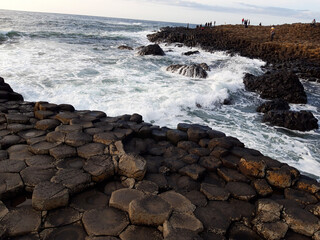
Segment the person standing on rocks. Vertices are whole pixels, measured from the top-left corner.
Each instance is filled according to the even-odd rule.
[[[271,27],[270,35],[271,39],[271,41],[273,41],[275,33],[275,28],[273,27]]]

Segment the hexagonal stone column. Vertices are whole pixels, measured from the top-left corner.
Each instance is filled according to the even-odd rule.
[[[112,208],[105,208],[101,209],[95,209],[85,212],[82,219],[85,229],[89,235],[99,236],[103,235],[112,236],[117,236],[126,228],[129,223],[128,218],[126,213],[116,209]]]
[[[171,212],[171,207],[169,203],[160,197],[156,195],[147,195],[139,199],[133,200],[129,205],[129,215],[130,219],[133,224],[144,225],[152,225],[156,226],[161,225],[168,219]]]

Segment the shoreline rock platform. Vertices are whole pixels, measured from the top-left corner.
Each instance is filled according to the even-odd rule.
[[[25,102],[20,94],[14,92],[1,77],[0,82],[0,220],[0,239],[48,240],[53,239],[97,240],[170,239],[202,239],[206,240],[217,239],[283,239],[290,240],[307,239],[320,240],[320,184],[315,180],[300,174],[297,169],[263,155],[257,150],[246,148],[244,144],[237,139],[205,126],[182,123],[178,124],[177,129],[161,128],[145,122],[139,114],[110,117],[100,111],[75,110],[72,105],[43,102]]]

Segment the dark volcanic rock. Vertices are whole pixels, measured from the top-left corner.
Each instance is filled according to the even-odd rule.
[[[277,99],[275,100],[266,102],[261,105],[257,108],[257,112],[267,113],[268,111],[275,110],[289,110],[290,108],[289,104],[285,101],[281,99]]]
[[[279,98],[291,103],[307,103],[307,97],[302,84],[300,83],[299,79],[295,74],[284,71],[277,72],[270,74],[265,74],[261,76],[255,76],[251,74],[246,74],[243,81],[247,90],[252,91],[258,92],[262,98],[269,99],[275,99]]]
[[[263,120],[264,122],[268,122],[272,124],[273,125],[284,127],[289,129],[303,131],[309,131],[313,129],[318,129],[318,121],[313,115],[310,111],[302,111],[298,112],[294,111],[269,111],[264,115]]]
[[[165,54],[164,52],[158,44],[152,44],[154,45],[150,45],[143,47],[142,48],[138,53],[138,54],[142,56],[147,55],[153,55],[164,56]]]
[[[208,74],[207,73],[199,64],[186,65],[174,64],[175,65],[170,65],[166,70],[171,72],[174,73],[176,72],[177,73],[184,76],[196,78],[206,78]]]
[[[124,45],[120,45],[118,48],[118,49],[123,50],[133,50],[133,48],[129,46]]]
[[[189,56],[195,54],[199,54],[200,53],[197,49],[196,51],[192,51],[184,52],[183,55]]]

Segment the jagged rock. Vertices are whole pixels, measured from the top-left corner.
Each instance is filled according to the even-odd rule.
[[[207,73],[200,65],[193,64],[191,65],[187,65],[173,64],[175,65],[170,65],[166,70],[171,72],[173,73],[177,73],[184,76],[188,77],[199,78],[206,78],[208,74]]]
[[[309,131],[314,129],[318,129],[318,121],[310,111],[298,111],[300,112],[294,111],[268,111],[264,116],[262,121],[267,122],[273,125],[279,126],[294,130],[305,131]]]
[[[292,230],[298,233],[308,236],[312,236],[314,233],[320,229],[320,224],[319,219],[309,212],[303,209],[299,208],[285,208],[284,210],[283,217],[286,222]]]
[[[285,101],[281,99],[274,99],[276,100],[266,102],[261,105],[257,108],[257,112],[267,113],[268,111],[275,110],[289,110],[290,108],[289,104]]]
[[[149,55],[153,55],[164,56],[165,54],[164,52],[158,44],[155,44],[151,45],[145,46],[140,49],[138,53],[140,56]]]
[[[32,204],[33,208],[37,210],[44,211],[67,206],[69,202],[69,190],[60,184],[56,184],[48,181],[46,182],[42,182],[35,186],[32,196]]]
[[[13,237],[16,236],[29,234],[29,233],[37,231],[40,227],[41,221],[41,212],[33,210],[31,207],[22,207],[10,211],[0,222],[0,225],[4,225],[7,229],[6,233],[7,233],[9,237]]]
[[[78,194],[71,199],[70,207],[71,207],[81,212],[88,211],[88,210],[104,208],[108,206],[109,198],[108,196],[98,191],[94,190],[90,190]]]
[[[125,189],[120,189],[113,192],[112,191],[111,197],[109,202],[109,206],[112,207],[117,208],[123,211],[129,212],[129,205],[133,200],[141,198],[146,195],[144,193],[138,190],[134,189],[123,188]]]
[[[261,222],[274,222],[279,221],[281,216],[281,212],[284,206],[270,199],[259,199],[256,203],[256,217],[253,221],[255,224]]]
[[[118,168],[118,173],[121,175],[138,180],[142,180],[146,172],[147,168],[146,161],[143,157],[136,155],[129,154],[125,154],[120,157]]]
[[[276,72],[271,74],[269,73],[257,77],[251,74],[246,74],[243,81],[247,90],[251,91],[255,91],[259,93],[262,98],[273,99],[282,99],[290,103],[307,103],[307,97],[303,86],[300,82],[298,77],[294,74],[290,72]]]
[[[102,235],[117,236],[126,228],[129,223],[128,219],[127,214],[119,210],[112,208],[106,208],[100,209],[95,209],[85,212],[82,219],[83,224],[85,229],[89,235],[100,236]]]
[[[209,200],[213,200],[224,201],[228,199],[230,195],[230,192],[224,188],[212,184],[204,183],[203,183],[202,182],[200,191],[204,194],[206,195],[206,196]]]
[[[171,212],[171,207],[169,203],[162,198],[156,195],[147,195],[143,197],[132,201],[131,201],[129,205],[129,215],[131,223],[141,225],[139,224],[148,225],[152,225],[156,226],[160,225],[164,223],[164,221],[168,219]]]
[[[166,191],[168,192],[161,193],[159,196],[164,199],[164,200],[170,204],[172,209],[177,212],[192,212],[194,211],[196,207],[191,203],[189,199],[188,199],[182,195],[174,191]]]
[[[157,240],[162,240],[163,238],[161,232],[160,233],[157,229],[149,227],[131,225],[127,227],[125,231],[122,232],[119,237],[120,237],[121,240],[137,240],[135,239],[144,240],[150,240],[148,239]]]
[[[316,181],[317,180],[305,176],[301,176],[297,182],[296,185],[297,188],[301,190],[306,191],[310,193],[315,194],[315,193],[320,191],[320,183]]]
[[[72,208],[68,207],[67,208],[63,208],[49,211],[46,217],[46,222],[45,220],[44,227],[47,228],[51,228],[63,226],[72,224],[73,223],[78,222],[81,218],[81,214],[76,210]]]

